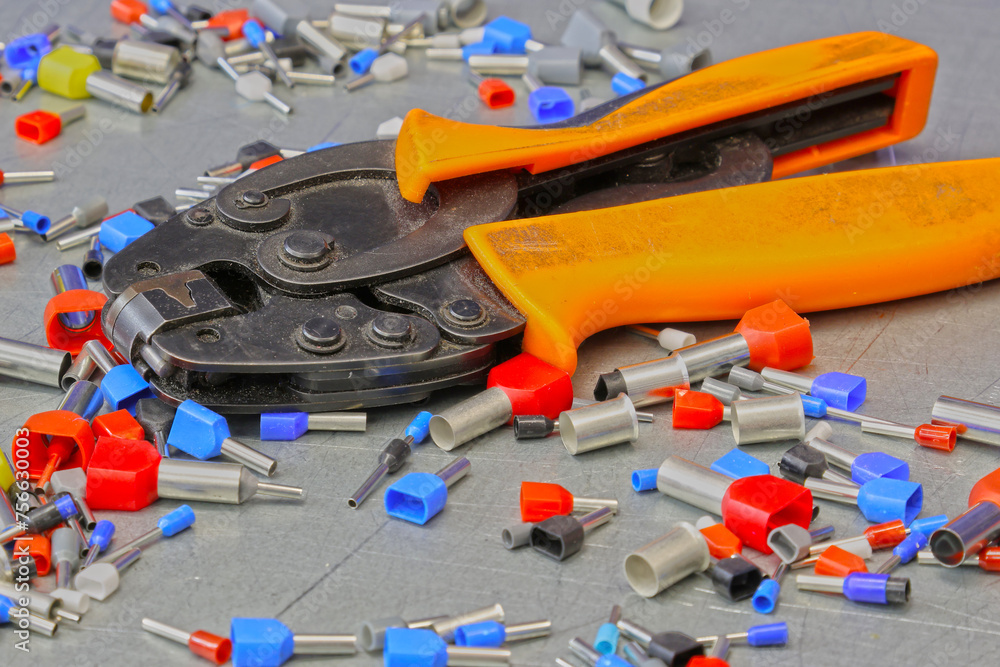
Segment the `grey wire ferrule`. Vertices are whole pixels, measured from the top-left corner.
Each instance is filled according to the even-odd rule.
[[[691,381],[688,368],[682,357],[676,354],[660,359],[622,367],[600,376],[594,390],[594,398],[601,401],[613,398],[622,393],[627,394],[634,405],[638,407],[660,403],[672,400],[677,389],[689,389]]]
[[[295,500],[303,499],[306,493],[301,488],[259,481],[245,466],[237,464],[184,460],[173,458],[160,460],[157,484],[158,497],[228,504],[241,504],[256,495]]]
[[[497,428],[508,422],[513,417],[513,408],[510,400],[504,391],[497,387],[492,387],[433,416],[429,424],[430,436],[436,445],[445,451],[449,451]]]
[[[521,522],[504,528],[501,532],[501,539],[504,547],[509,550],[517,549],[529,545],[530,541],[531,532],[535,524]]]
[[[786,396],[778,396],[737,401],[731,407],[731,425],[735,442],[739,445],[794,439],[801,440],[805,437],[805,416],[802,401],[798,394]]]
[[[679,522],[674,528],[659,538],[628,555],[624,562],[624,572],[627,580],[633,590],[644,597],[650,598],[690,575],[707,569],[711,563],[711,559],[706,541],[700,532],[688,522]]]
[[[454,639],[454,631],[460,626],[487,621],[495,621],[503,624],[505,617],[503,606],[498,603],[486,607],[435,621],[429,627],[444,640],[449,642]]]
[[[678,456],[670,456],[661,465],[657,473],[657,489],[662,493],[717,516],[722,516],[722,499],[733,479]]]
[[[626,442],[635,442],[639,436],[638,417],[629,396],[623,394],[613,399],[580,408],[562,412],[558,420],[561,440],[568,452],[573,455]]]

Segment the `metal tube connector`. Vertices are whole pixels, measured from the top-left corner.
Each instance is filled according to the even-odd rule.
[[[0,338],[0,375],[48,386],[61,387],[63,378],[72,364],[72,357],[68,352],[5,338]]]

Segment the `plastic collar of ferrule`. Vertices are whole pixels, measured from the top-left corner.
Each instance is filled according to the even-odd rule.
[[[8,67],[13,70],[36,69],[39,59],[44,55],[51,51],[52,45],[48,36],[43,33],[34,33],[11,40],[5,47],[3,56]]]
[[[770,471],[768,464],[738,449],[733,449],[712,463],[710,469],[735,479],[753,476],[768,475]]]
[[[379,52],[372,48],[365,48],[353,55],[349,60],[349,65],[352,72],[356,75],[360,76],[366,74],[370,69],[372,64],[379,56]]]
[[[477,55],[492,55],[498,53],[496,43],[490,40],[482,40],[482,41],[465,45],[461,47],[462,54],[462,58],[465,62],[469,61],[470,56]]]
[[[79,510],[72,496],[73,495],[68,494],[57,496],[53,502],[61,516],[64,520],[79,515]]]
[[[93,55],[79,52],[67,45],[59,47],[42,57],[39,63],[36,76],[38,86],[48,92],[70,99],[85,99],[91,97],[86,88],[86,79],[93,73],[102,70],[99,59]]]
[[[845,577],[852,573],[864,573],[868,572],[864,559],[835,545],[833,545],[822,552],[815,563],[815,574],[824,576]]]
[[[813,358],[813,345],[808,321],[797,314],[783,301],[777,300],[747,311],[734,330],[744,336],[750,350],[749,368],[759,372],[764,366],[783,370],[794,370],[809,364]]]
[[[506,83],[500,79],[490,78],[486,78],[478,85],[477,92],[482,102],[490,109],[498,109],[513,106],[516,100],[516,95],[514,90]]]
[[[531,37],[531,30],[530,26],[505,16],[500,16],[484,25],[483,41],[495,44],[495,53],[512,54],[523,54],[525,50],[525,44]]]
[[[153,393],[148,384],[134,368],[126,363],[111,368],[105,375],[101,382],[100,388],[106,402],[114,410],[125,410],[134,416],[136,404],[140,399],[153,398]]]
[[[127,440],[145,440],[145,432],[143,427],[125,408],[117,411],[96,416],[92,422],[92,427],[95,437],[99,438],[103,436],[119,438]]]
[[[110,351],[114,348],[103,332],[101,325],[101,311],[108,298],[102,293],[84,289],[77,289],[60,293],[50,299],[44,310],[43,321],[48,345],[53,348],[65,350],[76,356],[80,351],[84,343],[90,340],[96,340]],[[59,315],[74,312],[93,312],[92,323],[81,329],[68,329],[63,325]]]
[[[492,648],[499,647],[506,641],[505,625],[495,621],[485,621],[458,627],[454,631],[454,642],[456,646],[469,647],[488,647]]]
[[[288,627],[276,619],[260,618],[232,618],[230,629],[230,639],[232,647],[231,659],[234,667],[279,667],[291,658],[294,652],[294,635]]]
[[[86,471],[91,462],[95,446],[94,436],[90,423],[75,413],[64,410],[52,410],[33,415],[26,420],[23,427],[28,431],[27,459],[29,476],[35,478],[40,476],[48,463],[52,454],[59,453],[62,460],[56,469],[82,468]],[[22,452],[26,448],[16,447],[13,452]]]
[[[529,353],[522,353],[492,368],[488,376],[486,388],[500,388],[511,401],[512,411],[511,424],[515,415],[543,415],[551,419],[557,419],[562,411],[572,409],[573,389],[570,375],[565,371],[539,359]]]
[[[110,12],[113,19],[124,24],[129,24],[138,23],[142,14],[148,14],[148,10],[144,3],[137,0],[112,0],[110,7]]]
[[[249,165],[248,171],[254,171],[259,170],[276,163],[283,161],[284,158],[280,155],[272,155],[253,162]]]
[[[756,647],[765,646],[775,646],[786,645],[788,641],[788,627],[786,622],[779,622],[777,623],[766,624],[750,627],[747,632],[747,641],[748,645]]]
[[[23,213],[21,220],[25,227],[40,235],[46,234],[49,230],[51,226],[51,221],[48,217],[39,214],[33,211],[28,210]],[[0,171],[0,186],[3,181],[2,177],[4,175]]]
[[[709,571],[710,578],[716,591],[728,600],[737,601],[748,599],[753,596],[763,579],[763,573],[756,565],[741,555],[737,555],[732,557],[719,560]]]
[[[918,444],[924,447],[950,452],[954,450],[956,443],[958,430],[955,426],[947,425],[923,424],[916,427],[914,439]]]
[[[13,241],[7,233],[0,233],[0,265],[11,263],[16,260],[16,249]]]
[[[704,654],[704,646],[691,637],[681,632],[663,632],[654,636],[646,650],[651,657],[658,658],[671,667],[679,667],[685,665],[689,665],[691,660]]]
[[[742,543],[736,535],[722,524],[718,523],[698,530],[703,536],[708,547],[709,553],[713,558],[720,559],[729,558],[742,552]]]
[[[658,468],[652,468],[648,469],[642,469],[633,471],[631,475],[631,481],[632,487],[635,492],[641,492],[655,490],[657,489],[657,478]]]
[[[803,405],[803,409],[806,416],[812,418],[824,418],[827,414],[828,406],[826,400],[805,394],[801,394],[801,398]]]
[[[543,86],[529,93],[528,105],[533,118],[540,124],[547,124],[565,120],[575,115],[575,104],[571,96],[562,88],[551,86]]]
[[[979,552],[978,557],[978,564],[981,569],[992,572],[1000,572],[1000,547],[988,547]]]
[[[899,480],[909,480],[910,471],[907,463],[896,457],[880,452],[869,452],[858,455],[852,464],[851,475],[853,482],[862,485],[874,479],[885,478]]]
[[[616,624],[608,622],[601,625],[597,631],[594,643],[594,648],[603,655],[614,655],[617,651],[618,644],[620,639],[620,631]]]
[[[903,541],[907,537],[906,526],[901,519],[897,519],[866,528],[863,533],[873,550],[876,550],[894,547]]]
[[[188,398],[178,406],[167,440],[168,444],[200,460],[215,458],[221,454],[222,442],[230,436],[230,429],[224,417]]]
[[[232,653],[232,645],[230,639],[199,630],[191,633],[187,643],[188,648],[193,654],[220,665],[229,661]]]
[[[300,412],[290,412],[288,413],[262,413],[260,419],[260,439],[267,441],[292,441],[297,439],[308,431],[308,413]]]
[[[157,526],[161,531],[165,537],[171,537],[180,532],[188,528],[195,523],[196,519],[195,513],[189,505],[182,505],[160,518],[157,522]]]
[[[913,560],[916,556],[918,552],[928,546],[928,537],[924,533],[918,532],[912,532],[906,539],[893,549],[893,555],[898,556],[903,564],[907,563]]]
[[[385,667],[446,667],[448,661],[447,650],[447,645],[444,640],[431,630],[390,627],[386,629],[383,653]]]
[[[675,392],[672,413],[672,426],[676,429],[709,429],[717,425],[722,421],[724,405],[714,395],[696,391],[684,389],[679,389]]]
[[[89,506],[94,510],[113,510],[136,511],[148,506],[158,499],[157,482],[160,457],[155,447],[144,440],[128,440],[111,437],[100,437],[97,442],[88,472],[86,496]]]
[[[415,444],[420,444],[429,436],[429,424],[432,417],[432,413],[427,411],[420,411],[417,415],[404,430],[404,436],[412,437]]]
[[[855,573],[847,576],[843,583],[843,593],[850,601],[880,604],[897,604],[905,602],[909,599],[910,586],[908,578],[892,577],[886,574],[864,573]]]
[[[910,523],[908,527],[910,533],[917,532],[921,532],[929,537],[937,529],[942,527],[949,522],[947,515],[937,515],[929,517],[919,518]]]
[[[405,520],[420,525],[424,525],[444,508],[448,495],[448,488],[444,481],[435,474],[415,472],[406,475],[388,487],[384,496],[384,505],[389,516]]]
[[[101,224],[99,235],[100,243],[105,247],[114,252],[118,252],[154,228],[153,224],[130,209],[128,209],[105,219]]]
[[[828,405],[842,410],[855,411],[863,404],[866,398],[867,386],[866,378],[854,375],[838,372],[828,372],[818,376],[813,380],[809,393],[815,397],[825,400]]]
[[[43,110],[39,110],[19,116],[15,120],[15,131],[17,138],[39,145],[46,143],[60,134],[62,125],[60,116]]]
[[[773,552],[767,544],[767,536],[775,528],[792,523],[807,529],[812,519],[813,507],[812,494],[808,489],[771,475],[759,475],[735,480],[727,489],[722,501],[723,523],[748,546],[768,555]]]
[[[982,501],[988,501],[1000,507],[1000,467],[998,469],[988,474],[979,480],[972,488],[970,492],[968,504],[970,508]]]
[[[695,656],[685,664],[689,667],[730,667],[731,664],[721,658],[709,656]]]
[[[0,595],[0,626],[10,622],[10,610],[18,606],[14,601],[7,597]]]
[[[611,89],[619,96],[630,94],[646,87],[646,83],[621,72],[617,72],[612,78],[611,83]]]
[[[859,492],[857,503],[865,518],[872,522],[884,522],[899,518],[907,525],[914,520],[921,511],[923,498],[922,487],[919,483],[888,478],[878,478],[863,484]]]
[[[775,610],[780,594],[780,583],[772,579],[768,578],[761,582],[761,583],[751,600],[752,607],[756,612],[764,614],[770,614]]]
[[[243,23],[242,28],[243,35],[254,48],[258,48],[262,45],[266,45],[266,31],[260,22],[254,18],[249,18]]]
[[[105,551],[109,545],[114,535],[116,528],[115,524],[107,520],[99,520],[90,536],[88,543],[90,547],[98,547],[101,552]]]
[[[245,8],[240,8],[219,12],[209,19],[207,23],[208,28],[223,28],[228,31],[223,37],[224,40],[230,40],[239,38],[243,35],[242,31],[243,25],[249,17],[249,11]]]
[[[573,512],[574,504],[574,497],[568,490],[557,484],[522,481],[519,498],[522,522],[538,522],[557,515],[567,515]]]

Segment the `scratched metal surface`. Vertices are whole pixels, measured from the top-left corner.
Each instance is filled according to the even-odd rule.
[[[674,433],[662,408],[657,423],[643,426],[640,442],[573,458],[555,440],[519,444],[503,429],[460,451],[472,460],[472,473],[453,490],[448,508],[426,528],[387,519],[377,497],[353,512],[344,500],[371,468],[377,447],[404,427],[412,408],[372,411],[367,434],[308,435],[294,443],[263,443],[260,448],[281,461],[276,481],[306,487],[310,497],[302,504],[253,500],[240,507],[198,504],[196,528],[147,551],[109,602],[95,604],[80,626],[62,624],[57,641],[35,636],[28,659],[14,650],[12,633],[0,629],[0,664],[73,665],[176,665],[194,661],[181,649],[140,631],[139,619],[146,615],[185,627],[225,633],[231,616],[276,616],[299,632],[351,632],[362,619],[399,615],[412,619],[503,602],[511,622],[550,617],[556,630],[550,639],[513,647],[516,665],[549,665],[575,634],[590,638],[614,602],[622,604],[627,616],[652,628],[700,634],[741,630],[753,624],[782,619],[790,624],[792,643],[785,649],[733,648],[733,665],[990,664],[1000,644],[996,579],[970,567],[955,571],[912,565],[913,601],[900,610],[858,606],[835,597],[797,593],[789,582],[777,614],[765,618],[715,595],[705,579],[692,577],[650,601],[631,593],[620,570],[624,555],[699,512],[657,494],[635,495],[628,486],[628,473],[676,453],[707,464],[733,446],[729,432]],[[294,95],[278,90],[296,109],[287,121],[265,106],[237,101],[223,75],[198,67],[195,81],[160,118],[142,118],[90,101],[87,120],[67,129],[62,138],[40,148],[13,140],[13,117],[34,108],[61,108],[66,102],[36,91],[20,104],[0,103],[0,164],[6,170],[58,167],[61,178],[52,185],[8,187],[0,195],[7,204],[58,215],[93,191],[106,195],[113,210],[193,182],[206,166],[228,158],[238,146],[260,136],[285,147],[371,139],[379,122],[416,106],[479,122],[526,124],[527,110],[483,112],[453,63],[426,63],[418,55],[409,81],[355,93],[298,87]],[[884,29],[937,48],[941,61],[929,123],[920,137],[894,150],[897,162],[1000,156],[995,110],[1000,105],[997,26],[1000,9],[993,0],[840,0],[701,0],[689,3],[681,27],[659,35],[631,22],[613,5],[595,8],[627,40],[651,45],[690,38],[709,43],[719,60],[795,42],[852,31]],[[810,316],[818,355],[811,371],[852,371],[870,378],[868,412],[912,424],[927,420],[933,400],[941,393],[1000,403],[1000,285],[994,283],[906,301]],[[517,519],[518,484],[522,479],[558,482],[580,495],[614,495],[622,502],[619,516],[590,536],[582,553],[564,564],[500,548],[499,530]],[[915,479],[925,483],[927,513],[958,513],[975,479],[998,466],[994,449],[963,443],[951,456],[877,438],[863,439],[847,424],[836,424],[835,441],[858,452],[881,448],[909,459]],[[82,250],[64,253],[18,237],[18,261],[0,269],[0,336],[42,343],[41,314],[49,293],[47,274],[58,263],[79,261]],[[51,21],[110,32],[106,0],[0,0],[0,23],[7,38]],[[575,381],[578,395],[588,395],[598,371],[659,355],[650,342],[616,330],[586,341]],[[33,411],[56,407],[57,391],[0,379],[0,428],[6,440]],[[541,40],[555,41],[575,0],[491,0],[491,17],[506,11],[532,24]],[[122,537],[136,536],[178,503],[162,502],[142,513],[113,515]],[[833,523],[841,535],[857,534],[866,524],[856,511],[824,502],[821,521]],[[409,462],[407,471],[435,471],[451,457],[427,444]],[[585,86],[597,96],[610,97],[606,76],[590,72]],[[893,156],[885,152],[840,166],[857,169],[890,163]],[[685,326],[702,338],[728,331],[730,322]],[[751,452],[775,464],[785,444],[755,446]],[[436,397],[430,409],[450,405],[467,391]],[[253,446],[252,423],[235,427]],[[350,664],[377,664],[379,656],[358,656]]]

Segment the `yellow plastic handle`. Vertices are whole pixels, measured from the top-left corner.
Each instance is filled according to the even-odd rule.
[[[675,322],[738,318],[749,309],[780,298],[801,313],[907,298],[1000,277],[1000,158],[838,173],[715,190],[613,208],[474,226],[465,231],[465,240],[491,280],[527,318],[523,350],[572,373],[576,365],[576,348],[587,336],[609,327],[642,322]]]
[[[938,58],[930,48],[905,39],[878,32],[865,32],[827,38],[766,51],[717,64],[653,89],[587,126],[552,129],[492,127],[460,123],[417,110],[408,112],[396,143],[396,173],[402,197],[419,203],[430,183],[498,169],[524,168],[537,173],[571,165],[666,136],[766,110],[886,76],[900,75],[890,94],[897,99],[888,125],[775,157],[774,178],[863,154],[915,136],[925,123]]]

